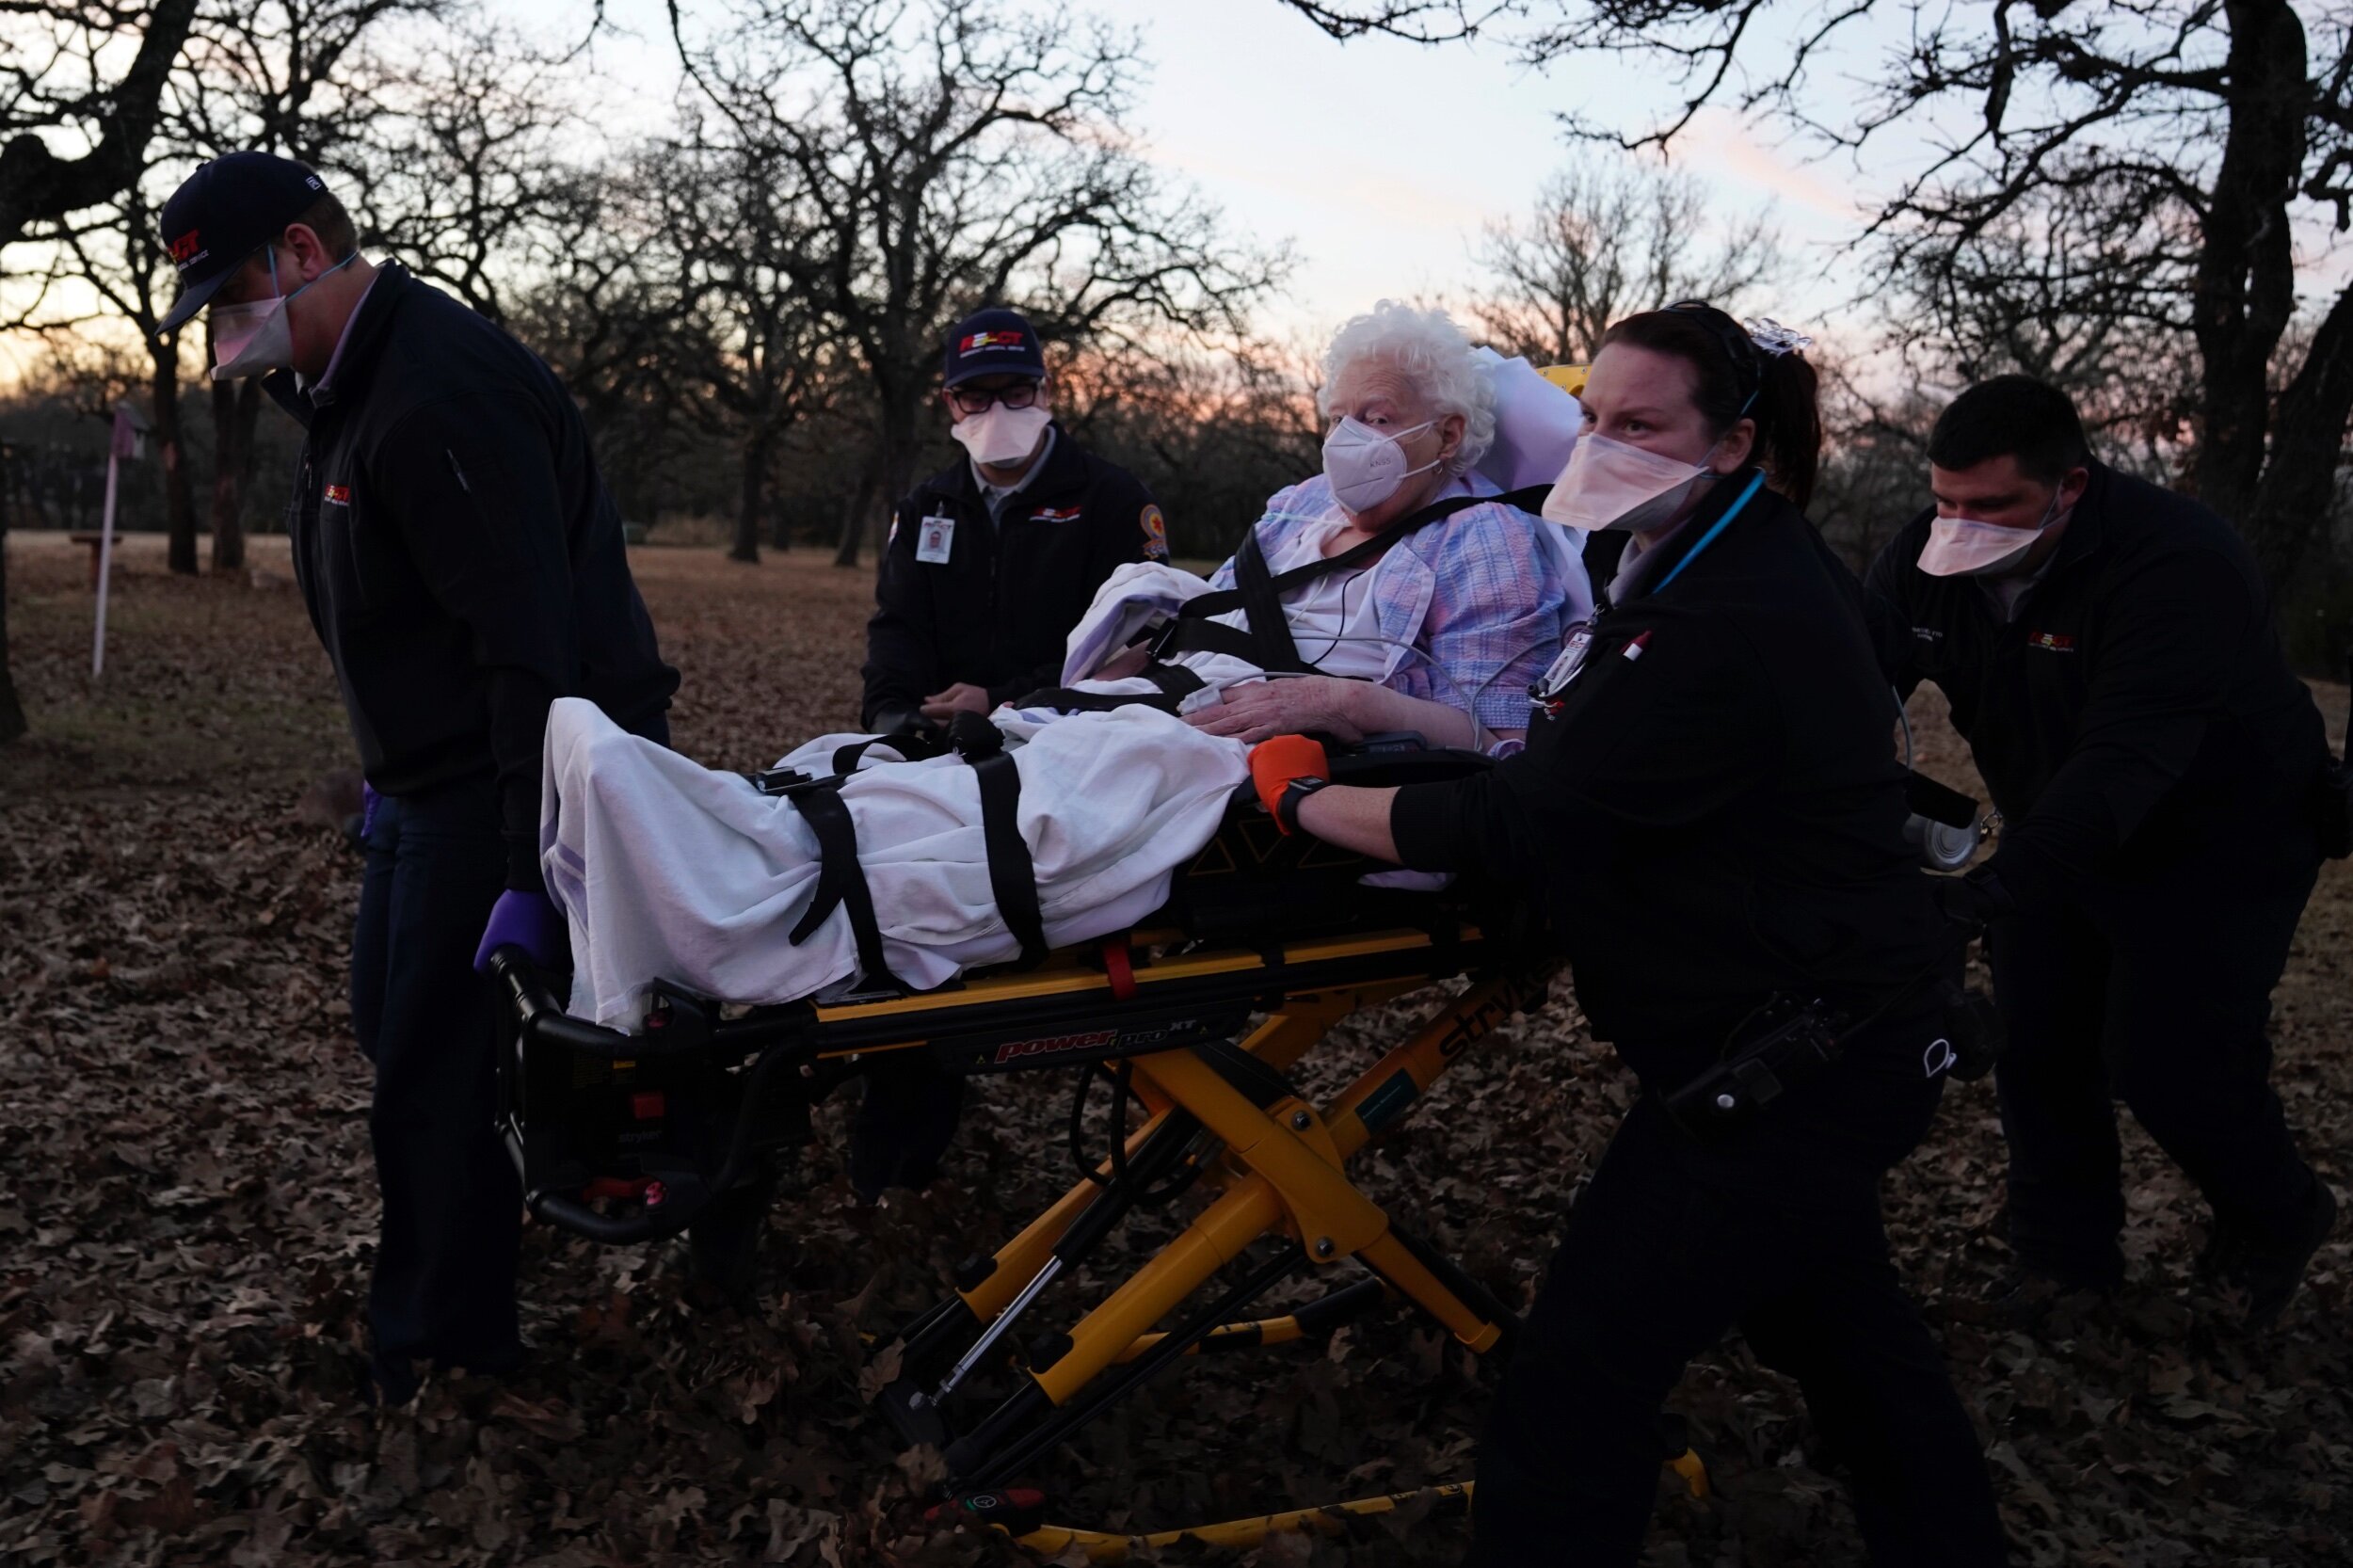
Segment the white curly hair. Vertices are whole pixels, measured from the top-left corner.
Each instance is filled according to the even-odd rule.
[[[1397,370],[1417,390],[1435,418],[1457,414],[1465,419],[1464,438],[1447,464],[1447,472],[1458,475],[1469,471],[1493,444],[1496,432],[1495,392],[1487,370],[1475,357],[1468,338],[1442,309],[1423,310],[1403,302],[1384,299],[1369,312],[1352,318],[1337,333],[1323,356],[1323,383],[1318,393],[1319,414],[1330,420],[1329,390],[1346,366],[1374,359]]]

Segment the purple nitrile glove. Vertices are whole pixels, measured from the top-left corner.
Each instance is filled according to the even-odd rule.
[[[488,975],[492,953],[502,947],[518,947],[538,968],[552,969],[565,967],[569,957],[566,921],[546,893],[510,889],[502,893],[493,907],[473,961],[476,971]]]
[[[384,797],[371,785],[363,781],[362,793],[362,809],[360,833],[363,840],[371,834],[377,810]]]

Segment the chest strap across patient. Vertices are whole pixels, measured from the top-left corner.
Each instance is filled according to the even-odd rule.
[[[1547,484],[1500,494],[1451,496],[1416,510],[1378,535],[1333,556],[1320,558],[1276,574],[1268,564],[1255,526],[1247,532],[1234,557],[1235,587],[1203,594],[1186,601],[1154,642],[1151,655],[1160,662],[1190,652],[1221,653],[1241,658],[1271,673],[1308,673],[1316,667],[1301,659],[1282,605],[1286,596],[1326,576],[1372,565],[1408,535],[1471,507],[1491,503],[1532,511],[1541,506],[1551,487]],[[1245,614],[1246,628],[1232,627],[1210,618],[1240,609]]]

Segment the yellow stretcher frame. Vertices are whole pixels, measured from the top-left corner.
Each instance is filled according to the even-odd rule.
[[[1044,1366],[1021,1366],[1021,1392],[1000,1412],[1026,1400],[1032,1412],[1067,1409],[1104,1374],[1169,1349],[1170,1335],[1154,1328],[1256,1242],[1270,1237],[1296,1245],[1311,1270],[1327,1272],[1352,1257],[1479,1353],[1495,1350],[1512,1321],[1509,1314],[1444,1259],[1408,1240],[1344,1173],[1345,1162],[1430,1088],[1445,1070],[1512,1015],[1542,1005],[1555,964],[1538,961],[1477,979],[1324,1105],[1289,1094],[1260,1105],[1193,1048],[1130,1057],[1133,1090],[1149,1114],[1126,1139],[1126,1154],[1135,1157],[1172,1114],[1190,1114],[1217,1147],[1197,1183],[1214,1194],[1188,1225],[1060,1336],[1061,1352]],[[1287,1073],[1346,1016],[1421,989],[1447,971],[1428,933],[1411,930],[1305,941],[1280,950],[1289,963],[1389,953],[1408,971],[1391,980],[1284,994],[1239,1048],[1266,1069]],[[1192,1544],[1246,1547],[1284,1531],[1340,1532],[1349,1521],[1425,1501],[1441,1511],[1468,1506],[1469,1483],[1451,1484],[1132,1536],[1051,1524],[999,1528],[1040,1558],[1080,1549],[1090,1562],[1123,1562],[1137,1547]],[[966,1316],[985,1336],[1000,1316],[1033,1298],[1058,1243],[1100,1192],[1112,1166],[1107,1159],[996,1251],[983,1276],[955,1293]],[[1135,973],[1136,987],[1177,985],[1193,975],[1264,963],[1264,955],[1230,951],[1169,960]],[[991,995],[1051,995],[1105,984],[1100,972],[1077,968],[994,982]],[[1270,1345],[1304,1336],[1294,1317],[1220,1324],[1202,1336]],[[1708,1495],[1705,1466],[1688,1448],[1668,1462],[1693,1497]],[[863,1005],[859,1014],[911,1006],[908,999]],[[1176,1353],[1217,1347],[1197,1342]]]
[[[1122,1561],[1141,1544],[1248,1545],[1278,1532],[1344,1530],[1349,1520],[1421,1504],[1450,1512],[1471,1497],[1468,1484],[1441,1486],[1132,1536],[1045,1522],[1042,1509],[988,1507],[1096,1415],[1185,1355],[1309,1337],[1308,1316],[1332,1323],[1337,1297],[1403,1296],[1476,1352],[1493,1350],[1515,1323],[1512,1314],[1445,1257],[1410,1237],[1345,1174],[1347,1160],[1406,1113],[1449,1067],[1513,1014],[1542,1004],[1556,966],[1457,920],[1440,925],[1309,936],[1264,945],[1202,945],[1176,932],[1141,932],[1052,955],[1035,970],[979,974],[953,991],[799,1006],[698,1033],[742,1059],[746,1104],[760,1100],[760,1084],[844,1072],[861,1056],[926,1048],[969,1071],[1064,1064],[1099,1072],[1113,1058],[1146,1116],[1119,1144],[1128,1163],[1181,1147],[1184,1177],[1204,1200],[1187,1226],[1064,1331],[1012,1355],[1010,1325],[1041,1303],[1065,1240],[1106,1233],[1127,1209],[1095,1208],[1120,1189],[1118,1162],[1108,1157],[959,1281],[959,1289],[901,1334],[906,1372],[882,1400],[909,1440],[910,1414],[933,1366],[963,1345],[958,1372],[1012,1362],[1016,1393],[960,1436],[946,1427],[946,1399],[931,1400],[956,1507],[1042,1558],[1080,1549],[1090,1561]],[[493,964],[516,1004],[518,1032],[508,1064],[522,1104],[536,1075],[588,1079],[628,1094],[680,1048],[684,1016],[646,1035],[627,1035],[568,1018],[524,965]],[[1285,1077],[1343,1017],[1466,973],[1470,983],[1333,1097],[1315,1104]],[[1328,1277],[1353,1257],[1380,1283],[1360,1282],[1273,1319],[1241,1312],[1258,1292],[1299,1271]],[[568,1227],[607,1240],[645,1240],[647,1228],[606,1221],[526,1178],[526,1202]],[[1187,1304],[1248,1249],[1273,1238],[1277,1255],[1204,1309]],[[1701,1461],[1681,1445],[1667,1460],[1695,1498],[1708,1492]],[[519,1112],[508,1134],[521,1169],[529,1116]],[[1167,1019],[1218,1018],[1188,1032]]]

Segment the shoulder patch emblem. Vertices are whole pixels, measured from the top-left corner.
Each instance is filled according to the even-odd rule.
[[[1157,504],[1146,504],[1140,516],[1140,526],[1144,542],[1144,552],[1145,559],[1153,561],[1166,561],[1170,554],[1163,512]]]

